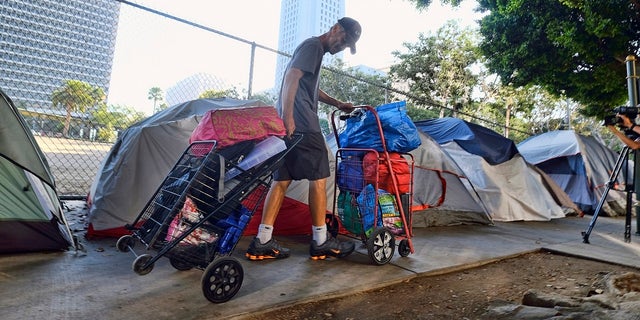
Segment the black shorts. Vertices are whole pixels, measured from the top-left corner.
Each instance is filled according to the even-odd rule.
[[[330,175],[328,152],[324,137],[322,133],[303,133],[302,139],[292,150],[287,153],[284,163],[281,168],[274,172],[274,180],[278,181],[297,180],[317,180],[329,177]],[[290,139],[284,138],[288,148],[291,141]]]

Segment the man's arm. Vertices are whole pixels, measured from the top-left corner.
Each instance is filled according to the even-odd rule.
[[[634,150],[640,149],[640,142],[636,140],[633,140],[626,136],[626,134],[622,132],[612,125],[607,126],[611,132],[615,135],[626,145],[630,148]],[[622,120],[621,126],[630,130],[637,134],[639,134],[640,127],[636,126],[634,121],[624,114],[616,114],[617,117]]]
[[[301,70],[296,68],[290,68],[285,75],[285,76],[281,91],[281,103],[283,120],[287,134],[290,137],[295,130],[295,123],[293,113],[295,98],[299,85],[299,81],[305,73]]]
[[[622,132],[612,125],[610,125],[606,127],[615,135],[626,145],[630,148],[634,150],[640,149],[640,142],[633,140],[629,138]]]
[[[352,103],[348,103],[342,102],[330,96],[326,93],[323,90],[319,89],[319,101],[336,107],[342,111],[349,113],[349,112],[353,111],[353,105]]]

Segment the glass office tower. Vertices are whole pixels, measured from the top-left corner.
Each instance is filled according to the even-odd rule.
[[[52,112],[51,107],[51,93],[67,80],[79,80],[101,88],[108,94],[120,8],[120,3],[112,0],[2,0],[0,4],[0,16],[2,20],[0,24],[0,88],[8,94],[19,108],[48,111]]]

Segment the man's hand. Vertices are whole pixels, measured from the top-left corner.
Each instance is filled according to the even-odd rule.
[[[625,128],[632,128],[630,127],[634,124],[631,119],[627,116],[623,114],[617,114],[616,116],[621,119],[622,119],[622,126]]]
[[[295,130],[295,122],[292,118],[290,119],[285,117],[285,119],[283,120],[286,131],[287,137],[290,138],[291,138]]]
[[[354,109],[354,107],[352,103],[341,103],[336,107],[340,110],[346,113],[351,113]]]

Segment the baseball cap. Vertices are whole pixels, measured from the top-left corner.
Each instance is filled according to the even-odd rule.
[[[347,43],[350,48],[351,54],[356,54],[356,48],[355,43],[359,40],[361,33],[361,27],[359,23],[355,20],[349,17],[344,17],[340,19],[339,18],[338,22],[343,28],[345,30]]]

